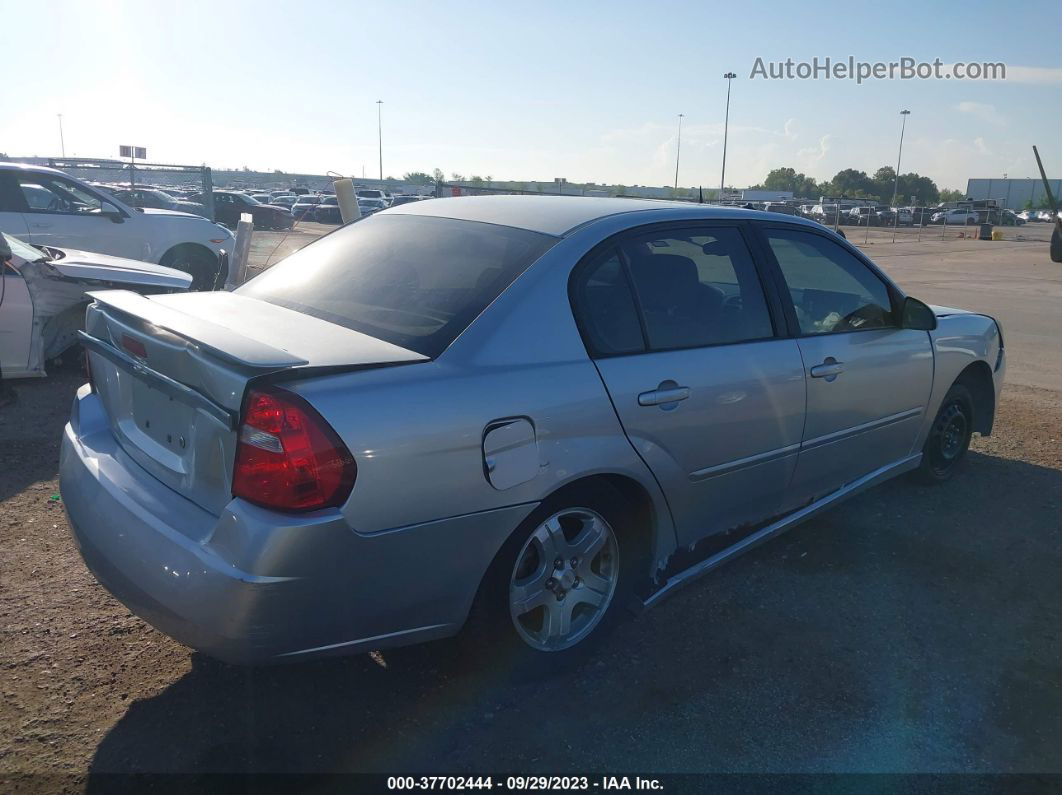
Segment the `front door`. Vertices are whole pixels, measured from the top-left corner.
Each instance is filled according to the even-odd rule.
[[[31,244],[71,248],[123,257],[142,258],[141,240],[103,213],[104,203],[102,197],[90,192],[75,182],[61,176],[44,173],[27,172],[17,174],[15,178],[24,202],[24,215]]]
[[[584,264],[573,281],[573,301],[581,329],[628,438],[655,475],[667,497],[681,544],[778,514],[796,462],[805,410],[803,369],[796,341],[776,336],[777,312],[770,312],[761,279],[739,227],[700,224],[633,233]]]
[[[859,477],[911,455],[926,409],[933,380],[933,352],[928,332],[899,328],[899,299],[875,270],[824,231],[769,227],[762,230],[780,272],[799,333],[798,342],[804,366],[807,392],[807,415],[799,461],[791,490],[797,501],[824,495]]]

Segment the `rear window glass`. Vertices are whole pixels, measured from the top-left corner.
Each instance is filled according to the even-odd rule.
[[[342,228],[310,244],[244,285],[237,292],[341,325],[434,358],[444,350],[527,267],[557,240],[550,236],[505,226],[441,218],[385,214],[372,216]]]

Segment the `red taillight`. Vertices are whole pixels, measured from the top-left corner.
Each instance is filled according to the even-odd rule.
[[[314,409],[296,395],[279,389],[251,390],[246,399],[236,452],[233,482],[233,495],[264,507],[287,511],[306,511],[342,505],[349,495],[356,477],[356,465],[348,449],[335,432]]]
[[[123,334],[121,340],[122,345],[128,352],[141,359],[146,359],[147,355],[146,347],[142,341]]]

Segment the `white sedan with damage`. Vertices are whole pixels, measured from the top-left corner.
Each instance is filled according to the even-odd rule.
[[[13,236],[0,233],[0,367],[5,378],[45,376],[45,362],[60,356],[76,343],[77,331],[83,327],[85,307],[90,301],[86,291],[111,288],[127,289],[143,294],[151,294],[187,291],[193,278],[185,272],[136,260],[49,246],[34,247]]]

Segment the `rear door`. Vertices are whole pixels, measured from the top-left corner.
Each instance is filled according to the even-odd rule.
[[[621,237],[583,262],[573,275],[572,298],[579,325],[626,433],[665,491],[682,543],[772,516],[782,511],[786,488],[795,467],[804,419],[805,401],[803,371],[797,343],[775,334],[781,310],[768,308],[770,301],[739,225],[704,224],[655,228]]]
[[[928,332],[899,328],[899,296],[874,268],[830,235],[815,230],[766,226],[761,231],[775,263],[803,362],[807,393],[807,416],[793,489],[797,500],[821,496],[863,475],[911,454],[930,395],[933,375],[933,352]]]

